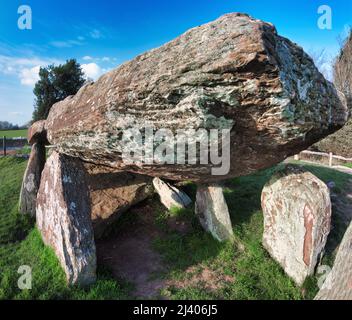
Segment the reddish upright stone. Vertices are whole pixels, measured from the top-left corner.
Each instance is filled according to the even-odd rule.
[[[262,206],[264,217],[264,226],[263,245],[274,259],[280,264],[288,275],[299,285],[303,284],[306,277],[312,275],[318,261],[319,256],[324,249],[331,226],[331,206],[330,193],[327,185],[309,172],[295,166],[289,165],[275,174],[265,186],[262,192]]]
[[[34,143],[32,146],[30,155],[26,170],[23,179],[20,196],[19,205],[19,209],[21,213],[25,214],[29,214],[34,217],[36,213],[36,204],[37,194],[39,189],[41,178],[42,171],[44,167],[46,158],[46,153],[45,146],[39,143]]]
[[[96,279],[96,252],[90,214],[91,214],[90,198],[86,178],[85,170],[80,160],[53,152],[47,161],[42,174],[42,178],[37,199],[37,225],[42,235],[43,240],[45,244],[53,248],[66,274],[68,283],[83,286],[93,283]]]

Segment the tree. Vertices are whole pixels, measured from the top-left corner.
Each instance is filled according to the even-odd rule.
[[[344,93],[347,99],[348,106],[351,112],[352,106],[352,30],[351,30],[348,37],[343,41],[341,43],[341,49],[339,54],[335,60],[333,73],[334,79],[334,83],[337,89]],[[319,150],[325,152],[332,152],[335,154],[350,158],[352,157],[352,119],[350,119],[348,123],[340,130],[324,139],[314,146]]]
[[[75,59],[67,60],[65,64],[57,66],[51,65],[45,68],[40,68],[39,75],[39,81],[37,82],[33,91],[36,97],[35,102],[35,109],[33,113],[33,121],[36,121],[46,119],[53,104],[54,104],[62,100],[71,95],[75,95],[85,82],[84,74],[79,63]]]
[[[344,93],[350,104],[352,101],[352,30],[350,30],[349,35],[343,43],[342,41],[342,48],[339,55],[335,61],[334,70],[334,82],[337,88]]]
[[[333,81],[332,76],[333,78],[332,71],[333,59],[328,55],[325,49],[324,49],[320,51],[311,51],[309,54],[313,60],[316,66],[326,79],[330,81]]]
[[[9,123],[8,121],[0,121],[0,130],[18,130],[19,128],[20,127],[16,124]]]

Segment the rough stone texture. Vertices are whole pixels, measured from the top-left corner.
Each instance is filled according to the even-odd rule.
[[[89,187],[91,202],[91,216],[95,238],[100,238],[108,226],[117,220],[123,212],[127,211],[130,207],[144,200],[153,194],[154,190],[152,184],[152,178],[146,176],[125,172],[116,172],[116,170],[108,167],[98,166],[91,164],[84,164],[87,171],[87,182]]]
[[[338,251],[334,264],[333,268],[331,272],[327,277],[321,289],[315,298],[317,300],[352,300],[352,222],[346,232]]]
[[[76,94],[53,106],[47,120],[48,140],[57,146],[60,152],[92,162],[152,176],[174,180],[192,180],[198,182],[214,181],[249,174],[259,169],[269,167],[307,148],[345,124],[348,115],[345,98],[337,93],[335,87],[319,73],[311,58],[297,45],[278,35],[274,26],[242,14],[226,14],[215,21],[193,29],[161,47],[141,55],[104,75],[95,83],[87,84]],[[124,129],[153,125],[154,129],[167,128],[174,133],[178,129],[231,129],[231,167],[228,175],[212,176],[211,165],[140,165],[124,164],[121,159],[122,146],[120,141]]]
[[[90,214],[91,210],[90,205],[89,193],[86,181],[86,174],[83,166],[80,160],[53,152],[47,161],[42,174],[42,179],[37,199],[37,225],[42,235],[43,240],[45,244],[53,248],[66,274],[68,284],[84,286],[93,283],[96,279],[96,252]]]
[[[223,193],[222,187],[218,185],[198,185],[196,199],[195,212],[199,219],[201,224],[205,230],[211,233],[213,237],[220,241],[230,240],[233,235],[233,231],[229,213],[228,209]]]
[[[45,145],[48,145],[49,143],[47,139],[46,120],[41,120],[32,124],[31,126],[28,130],[28,137],[27,137],[29,144],[33,144],[39,142]]]
[[[25,214],[29,214],[33,217],[35,217],[36,211],[36,201],[41,179],[41,175],[45,164],[46,157],[46,153],[45,146],[39,143],[34,143],[31,148],[31,152],[25,173],[23,179],[20,196],[19,205],[19,209],[21,213]]]
[[[190,198],[182,191],[158,178],[154,178],[153,181],[153,185],[157,193],[159,194],[161,203],[168,209],[171,209],[172,207],[181,208],[185,208],[189,206],[192,202]]]
[[[313,274],[320,254],[324,249],[328,235],[330,231],[331,215],[331,203],[329,189],[323,182],[309,172],[295,166],[287,165],[284,169],[276,173],[264,187],[261,198],[264,217],[264,227],[263,244],[270,254],[283,268],[288,275],[299,285],[303,284],[306,277]]]

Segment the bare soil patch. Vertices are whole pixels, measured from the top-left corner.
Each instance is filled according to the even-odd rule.
[[[170,266],[163,262],[162,256],[153,248],[153,241],[162,238],[166,236],[164,228],[158,228],[154,205],[151,203],[156,199],[150,199],[139,204],[125,214],[134,216],[127,220],[129,222],[122,225],[108,237],[97,241],[97,250],[98,264],[108,267],[117,281],[122,279],[132,284],[134,288],[131,294],[137,298],[147,299],[149,298],[168,299],[168,296],[162,296],[160,292],[170,287],[174,287],[179,289],[195,287],[214,292],[230,282],[235,281],[230,277],[225,275],[219,270],[212,270],[201,263],[195,264],[187,268],[184,272],[185,276],[181,279],[173,279],[167,276]],[[170,216],[165,219],[165,228],[181,235],[185,236],[192,231],[192,226],[190,222],[179,217]]]
[[[205,290],[214,292],[220,289],[227,283],[231,283],[235,280],[232,276],[225,275],[220,271],[216,271],[209,268],[205,266],[193,266],[189,268],[184,272],[189,276],[182,280],[171,280],[167,281],[167,287],[175,287],[179,289],[184,289],[188,287],[199,287]]]
[[[155,277],[165,269],[161,257],[152,247],[152,241],[161,234],[156,227],[153,220],[154,216],[151,206],[147,203],[143,203],[130,210],[127,214],[131,214],[135,216],[132,222],[121,228],[117,234],[105,239],[97,240],[97,248],[98,264],[106,266],[110,269],[115,277],[119,279],[123,278],[134,285],[133,295],[140,298],[148,298],[157,297],[160,289],[164,287],[164,281]]]

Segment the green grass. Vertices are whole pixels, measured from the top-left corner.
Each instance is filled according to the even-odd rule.
[[[348,163],[344,165],[347,166],[345,167],[352,168],[352,163]]]
[[[1,272],[0,283],[0,299],[101,299],[124,299],[128,298],[128,285],[121,286],[112,278],[108,271],[104,270],[98,270],[98,274],[99,278],[96,284],[87,289],[75,288],[69,288],[66,284],[65,275],[53,251],[44,245],[40,235],[35,227],[29,234],[25,240],[20,243],[9,245],[1,250],[0,261]],[[17,271],[20,265],[27,265],[31,267],[32,271],[32,290],[21,290],[17,288],[17,282],[19,275]]]
[[[301,165],[305,168],[311,172],[323,181],[325,182],[329,182],[331,181],[335,182],[336,186],[333,191],[336,193],[341,193],[345,186],[348,181],[351,180],[351,176],[342,172],[336,171],[336,170],[321,166],[308,164],[301,162],[303,163],[298,163]]]
[[[160,294],[170,299],[308,299],[315,297],[317,290],[315,277],[310,277],[300,289],[285,274],[282,269],[267,253],[261,245],[263,226],[263,217],[260,204],[260,195],[264,185],[281,165],[274,168],[264,170],[250,176],[233,179],[225,183],[224,192],[231,216],[235,234],[234,241],[219,243],[202,230],[194,214],[194,209],[166,211],[154,198],[150,200],[156,215],[155,224],[162,234],[153,243],[154,248],[160,253],[167,267],[161,275],[169,284]],[[88,289],[72,288],[67,287],[64,273],[52,250],[44,245],[38,232],[34,226],[34,222],[18,213],[17,206],[22,177],[26,164],[26,160],[7,157],[0,160],[0,299],[130,299],[132,287],[126,282],[113,280],[110,271],[98,268],[98,282]],[[350,176],[328,168],[311,165],[303,165],[325,182],[334,181],[336,185],[336,193],[342,192]],[[32,290],[19,290],[16,285],[19,275],[17,271],[20,265],[29,265],[32,269]],[[182,233],[169,226],[169,217],[186,223],[189,227],[187,233]],[[122,228],[134,218],[133,214],[127,214],[117,224],[117,228]],[[196,189],[195,184],[188,184],[183,188],[194,200]],[[204,270],[220,281],[203,279],[201,275]],[[332,262],[332,253],[328,253],[326,259]],[[330,241],[337,237],[333,230]]]
[[[165,227],[166,237],[155,242],[155,246],[163,256],[170,268],[164,277],[187,283],[187,276],[185,272],[190,266],[199,265],[200,271],[205,269],[210,270],[214,275],[225,279],[229,277],[235,280],[228,282],[224,281],[224,285],[214,290],[207,289],[207,283],[200,283],[196,285],[178,287],[174,286],[166,290],[164,294],[173,299],[298,299],[302,298],[301,290],[286,276],[280,266],[272,260],[261,245],[261,240],[263,229],[263,219],[260,209],[260,195],[262,187],[270,177],[275,169],[269,169],[248,177],[238,178],[227,182],[224,191],[234,227],[235,238],[234,242],[219,243],[201,229],[194,217],[193,210],[169,213],[172,215],[179,215],[181,219],[185,219],[193,225],[191,233],[184,236]],[[194,196],[195,187],[191,184],[188,188],[188,192]],[[168,214],[164,212],[158,216],[167,218]]]
[[[26,164],[26,160],[10,157],[0,158],[0,245],[2,245],[22,240],[32,227],[32,222],[27,218],[18,214],[18,202],[22,179]]]
[[[2,138],[4,136],[8,137],[6,138],[21,137],[27,137],[27,129],[22,129],[24,130],[10,130],[0,131],[0,138]]]
[[[95,285],[88,289],[70,288],[66,285],[65,276],[59,262],[51,249],[45,246],[42,241],[39,233],[34,226],[34,221],[18,213],[18,199],[22,178],[26,164],[25,160],[17,158],[8,157],[0,159],[0,281],[0,299],[125,299],[129,298],[130,285],[122,282],[118,283],[112,277],[108,270],[98,269],[98,280]],[[20,265],[29,265],[32,269],[32,290],[19,290],[17,284],[18,279],[20,276],[17,272]]]
[[[184,284],[180,286],[174,285],[162,292],[171,299],[310,299],[314,298],[318,290],[316,277],[309,277],[301,288],[297,287],[285,274],[280,266],[271,259],[261,244],[263,229],[263,216],[261,210],[260,197],[263,186],[280,166],[262,171],[250,176],[237,178],[227,182],[224,189],[225,196],[231,216],[236,241],[220,244],[202,230],[195,219],[193,209],[179,212],[170,212],[160,209],[158,225],[167,235],[155,241],[155,247],[162,255],[169,268],[164,277]],[[200,283],[196,285],[192,282],[187,286],[189,274],[185,272],[191,266],[199,266],[199,275],[203,269],[209,270],[219,277],[230,277],[235,281],[225,282],[223,286],[214,290],[207,288],[207,283]],[[336,183],[336,192],[340,192],[351,176],[327,168],[311,165],[303,166],[325,182],[332,181]],[[183,236],[167,227],[166,220],[171,216],[176,216],[193,225],[191,233]],[[186,187],[186,191],[194,197],[195,191],[195,186],[191,184]],[[331,264],[333,252],[327,252],[326,262]],[[330,243],[338,235],[333,230],[329,239]]]

